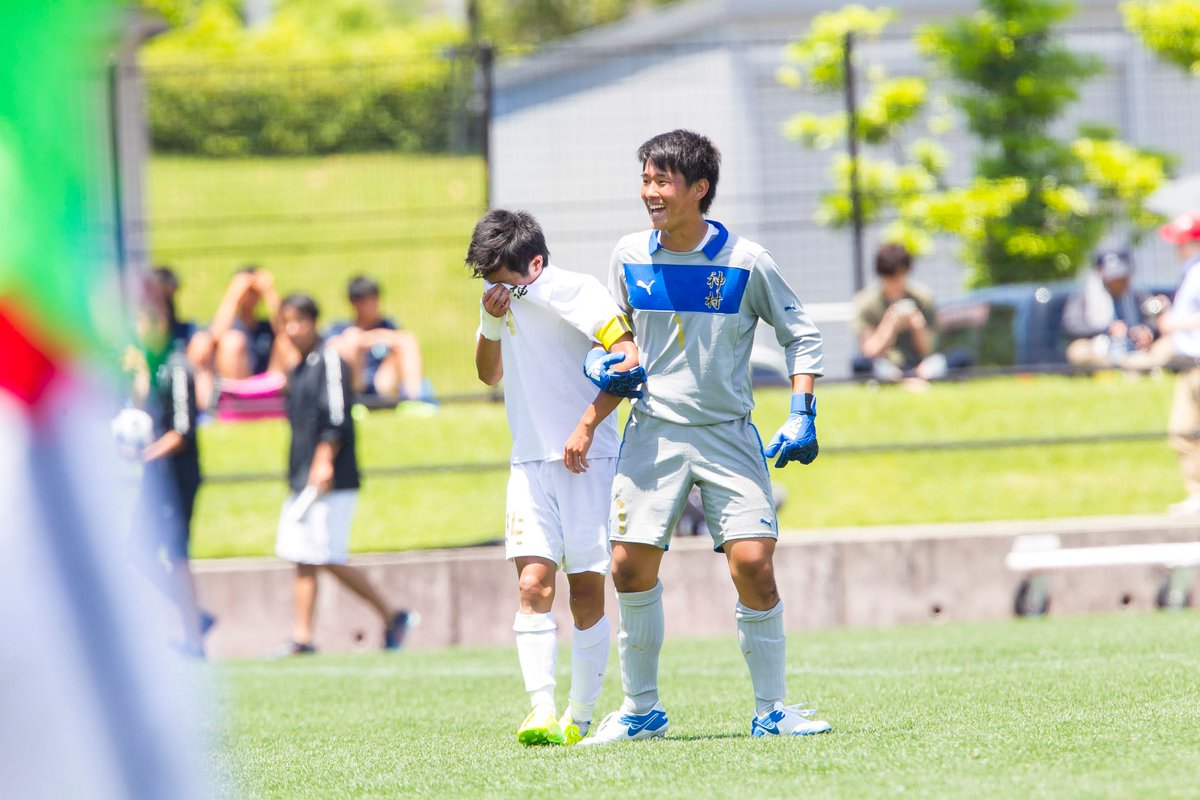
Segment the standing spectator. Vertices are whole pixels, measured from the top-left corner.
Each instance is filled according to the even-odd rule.
[[[1200,515],[1200,211],[1182,215],[1159,229],[1160,238],[1175,246],[1181,266],[1181,281],[1172,304],[1159,319],[1162,333],[1171,335],[1176,352],[1186,358],[1189,365],[1178,372],[1168,424],[1169,442],[1177,453],[1187,497],[1168,509],[1173,516]]]
[[[634,401],[618,459],[609,522],[613,577],[620,609],[618,643],[624,700],[581,745],[597,745],[664,736],[670,724],[658,692],[659,656],[664,639],[663,586],[659,578],[660,565],[690,489],[698,484],[714,549],[723,554],[739,599],[734,608],[739,642],[751,679],[755,708],[749,728],[752,736],[797,736],[830,731],[829,723],[809,717],[813,711],[786,705],[786,634],[773,563],[778,527],[762,443],[749,415],[754,405],[749,365],[754,330],[760,319],[773,327],[785,351],[792,384],[791,412],[764,453],[782,467],[793,461],[808,465],[817,457],[815,380],[822,372],[822,338],[767,250],[705,217],[717,191],[720,155],[709,139],[690,131],[678,130],[653,137],[638,148],[642,200],[653,229],[624,236],[613,251],[608,285],[619,309],[631,315],[636,346],[646,373],[643,396]],[[588,373],[601,386],[621,373],[597,369]]]
[[[613,476],[619,445],[613,412],[622,398],[595,390],[578,366],[590,352],[620,362],[622,380],[641,380],[628,320],[597,279],[552,266],[542,230],[531,214],[497,209],[486,214],[475,227],[465,261],[474,275],[485,280],[475,358],[479,378],[489,386],[505,379],[505,406],[513,441],[506,505],[506,555],[518,572],[519,607],[514,622],[518,659],[531,707],[516,736],[522,744],[575,744],[588,733],[595,704],[601,690],[610,646],[610,624],[604,610],[604,585],[610,559],[606,533]],[[552,612],[558,566],[567,573],[573,622],[571,696],[566,714],[559,720],[555,703],[556,622]]]
[[[281,510],[276,543],[277,556],[296,563],[294,587],[294,624],[291,638],[278,654],[294,655],[314,652],[313,631],[318,569],[322,567],[376,610],[383,624],[384,649],[400,648],[411,620],[408,612],[388,605],[361,571],[347,564],[350,530],[360,485],[351,402],[348,365],[317,334],[318,307],[308,295],[291,294],[279,304],[281,330],[300,357],[288,377],[287,413],[291,431],[288,477],[290,493]]]
[[[231,279],[207,331],[197,333],[192,339],[188,356],[196,366],[196,377],[198,397],[202,408],[210,408],[214,397],[215,378],[242,379],[269,371],[283,375],[296,363],[297,355],[285,336],[276,336],[280,302],[271,273],[256,266],[250,265],[238,270]],[[266,316],[259,314],[260,305],[265,306]]]
[[[180,613],[183,638],[181,648],[184,653],[198,657],[204,656],[203,637],[215,620],[199,610],[189,558],[191,523],[201,475],[196,429],[197,406],[192,372],[183,353],[175,344],[170,298],[157,270],[147,280],[137,316],[138,336],[143,357],[135,392],[153,421],[153,441],[138,455],[144,464],[138,511],[135,518],[137,562],[176,605]]]
[[[1068,300],[1063,313],[1063,330],[1071,339],[1066,350],[1066,357],[1071,364],[1096,369],[1115,367],[1137,370],[1166,366],[1174,350],[1168,337],[1158,338],[1151,316],[1144,311],[1149,295],[1133,291],[1131,284],[1134,271],[1131,255],[1121,250],[1102,250],[1096,253],[1093,269],[1088,272],[1081,291]]]
[[[354,390],[360,394],[373,395],[388,401],[420,401],[425,394],[422,359],[419,341],[413,332],[400,330],[393,318],[383,315],[380,304],[380,287],[374,280],[358,275],[350,281],[347,289],[348,299],[354,310],[354,322],[335,322],[326,333],[329,342],[350,366]]]
[[[855,297],[856,317],[855,325],[861,356],[854,360],[854,372],[861,374],[871,374],[877,381],[893,383],[907,379],[910,386],[920,388],[947,375],[946,357],[937,351],[936,318],[933,296],[929,289],[909,279],[912,269],[912,256],[902,244],[890,243],[879,248],[875,258],[875,271],[880,280],[878,284],[861,290]]]

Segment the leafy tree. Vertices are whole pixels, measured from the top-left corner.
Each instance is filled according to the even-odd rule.
[[[1072,15],[1072,5],[1058,0],[983,0],[981,11],[975,15],[925,27],[917,37],[920,50],[935,61],[966,90],[951,99],[964,113],[968,127],[983,144],[975,165],[977,176],[990,180],[1013,179],[1024,181],[1028,194],[1014,204],[1008,215],[986,221],[982,239],[970,252],[975,281],[986,284],[1065,278],[1073,274],[1105,231],[1106,219],[1092,210],[1082,186],[1082,165],[1069,144],[1052,137],[1048,128],[1077,97],[1080,84],[1103,68],[1098,59],[1073,54],[1056,34],[1054,27]]]
[[[1133,0],[1120,5],[1127,28],[1140,37],[1144,45],[1165,60],[1180,66],[1194,75],[1200,76],[1200,0]]]
[[[379,150],[434,151],[446,149],[455,108],[461,108],[470,72],[457,67],[447,53],[466,44],[465,30],[440,21],[421,21],[402,25],[403,16],[382,0],[290,0],[279,4],[267,25],[248,30],[230,0],[203,0],[186,22],[149,42],[139,54],[146,73],[148,119],[154,147],[164,151],[211,156],[286,155]]]
[[[1164,177],[1164,159],[1113,139],[1112,132],[1089,128],[1072,141],[1058,141],[1048,131],[1067,106],[1076,100],[1079,85],[1102,67],[1097,60],[1070,53],[1053,30],[1072,10],[1057,0],[984,0],[979,13],[919,30],[917,48],[955,81],[961,91],[950,98],[931,97],[923,79],[889,79],[877,65],[865,68],[872,88],[863,102],[857,129],[861,143],[891,150],[887,159],[870,152],[859,157],[858,174],[863,215],[866,222],[894,219],[884,235],[905,242],[914,252],[928,252],[936,234],[951,234],[962,243],[961,253],[972,285],[1067,278],[1085,262],[1099,238],[1114,228],[1127,228],[1134,237],[1157,221],[1142,205]],[[785,84],[799,86],[806,81],[817,92],[842,92],[845,34],[879,35],[893,16],[889,10],[849,6],[815,18],[811,29],[788,50],[789,62],[777,76]],[[949,155],[935,138],[950,127],[941,115],[932,117],[925,136],[902,148],[900,136],[930,108],[937,109],[951,102],[959,107],[981,146],[970,185],[951,189],[942,184]],[[821,116],[800,113],[787,122],[785,133],[811,147],[825,148],[845,139],[848,125],[844,113]],[[825,225],[848,226],[852,211],[849,194],[850,158],[841,154],[833,159],[834,190],[824,196],[816,218]]]
[[[564,37],[587,28],[617,21],[640,9],[671,4],[679,0],[478,0],[480,34],[502,49],[525,49]]]

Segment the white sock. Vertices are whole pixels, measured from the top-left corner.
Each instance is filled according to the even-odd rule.
[[[735,608],[739,642],[750,673],[756,702],[757,715],[761,716],[769,712],[777,701],[782,702],[786,696],[786,637],[783,625],[783,603],[781,601],[765,612],[751,609],[738,602]]]
[[[581,723],[590,721],[602,687],[610,650],[611,628],[608,618],[604,614],[596,624],[585,630],[574,628],[572,642],[572,679],[568,709],[573,721]]]
[[[638,714],[647,713],[659,701],[657,681],[659,655],[664,637],[664,621],[662,601],[663,584],[659,580],[653,589],[642,592],[617,593],[620,610],[618,645],[623,688],[626,696],[622,709]]]
[[[557,648],[556,623],[552,613],[534,614],[525,614],[517,612],[513,628],[516,634],[517,653],[526,690],[529,694],[532,706],[547,705],[554,709],[554,697]]]

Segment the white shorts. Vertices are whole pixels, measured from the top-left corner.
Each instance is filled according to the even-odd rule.
[[[303,564],[342,564],[347,562],[350,530],[358,495],[357,490],[335,490],[318,496],[298,522],[288,512],[298,495],[292,491],[283,503],[277,530],[276,553],[280,558]]]
[[[506,558],[539,557],[552,561],[568,574],[584,572],[608,573],[610,561],[607,527],[613,477],[617,458],[592,458],[586,474],[572,474],[561,461],[531,461],[512,464],[507,491],[505,536]]]

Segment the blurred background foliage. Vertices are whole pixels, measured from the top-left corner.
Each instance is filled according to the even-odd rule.
[[[1165,180],[1169,159],[1117,140],[1112,130],[1082,125],[1073,139],[1055,138],[1050,129],[1077,98],[1082,84],[1102,69],[1098,59],[1069,51],[1056,29],[1073,15],[1073,5],[1059,0],[983,0],[977,12],[918,28],[912,40],[932,68],[931,75],[951,91],[935,94],[925,77],[890,77],[882,65],[853,58],[854,71],[867,88],[858,111],[855,132],[864,149],[855,166],[847,154],[831,158],[832,189],[826,193],[816,216],[819,223],[842,228],[852,223],[851,176],[855,171],[864,222],[893,220],[885,235],[919,253],[929,253],[938,234],[957,239],[970,286],[1066,279],[1090,262],[1089,254],[1103,237],[1114,234],[1136,241],[1160,219],[1145,209],[1144,200]],[[816,16],[810,28],[790,46],[777,78],[785,85],[834,95],[846,91],[845,47],[848,34],[861,41],[882,37],[897,13],[890,9],[851,5]],[[784,133],[809,148],[824,149],[844,144],[850,126],[847,112],[822,115],[800,112],[786,122]],[[948,150],[937,141],[961,122],[975,136],[979,146],[972,182],[965,186],[947,187]]]

